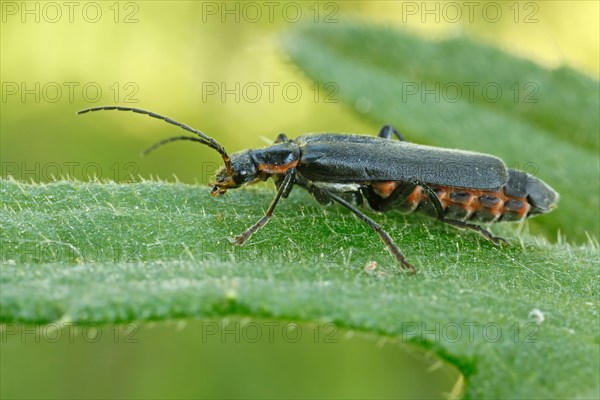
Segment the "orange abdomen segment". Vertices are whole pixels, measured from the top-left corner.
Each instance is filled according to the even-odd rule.
[[[444,210],[444,216],[449,219],[464,221],[472,220],[488,223],[500,221],[514,221],[521,220],[527,216],[531,206],[526,197],[518,197],[508,196],[502,187],[497,191],[488,191],[431,185],[430,187],[434,190]],[[416,186],[412,193],[407,197],[405,201],[398,205],[399,209],[409,212],[415,211],[424,213],[436,217],[436,212],[431,201],[421,186]],[[403,183],[396,182],[378,182],[371,185],[374,191],[384,199],[390,196],[395,189]]]
[[[531,206],[528,202],[526,197],[517,198],[506,195],[503,188],[496,191],[484,191],[472,189],[464,189],[440,186],[438,187],[433,187],[442,204],[447,218],[464,221],[471,220],[479,221],[487,223],[501,221],[512,221],[521,220],[526,217]],[[423,198],[423,193],[420,200],[429,202],[430,198]]]

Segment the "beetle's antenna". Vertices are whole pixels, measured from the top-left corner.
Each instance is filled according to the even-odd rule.
[[[146,155],[153,151],[157,148],[165,144],[176,141],[182,140],[186,140],[203,144],[207,144],[202,140],[198,138],[186,136],[178,136],[176,137],[171,137],[158,142],[144,150],[142,154],[145,156]]]
[[[196,134],[199,138],[180,137],[167,139],[160,142],[152,146],[144,152],[145,154],[164,144],[177,140],[189,140],[198,142],[204,144],[220,153],[224,161],[226,169],[229,175],[233,175],[233,172],[231,168],[230,158],[223,147],[214,139],[195,129],[187,125],[156,113],[137,108],[117,106],[99,106],[81,110],[77,112],[78,115],[90,112],[115,110],[120,111],[131,111],[135,113],[147,115],[164,121],[168,123],[179,127],[189,132]]]

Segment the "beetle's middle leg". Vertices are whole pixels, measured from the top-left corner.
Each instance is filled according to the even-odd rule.
[[[381,128],[381,129],[378,135],[378,137],[386,139],[390,139],[392,138],[392,134],[396,136],[400,141],[406,141],[406,140],[402,134],[396,129],[392,126],[390,125],[386,125]]]
[[[241,245],[269,221],[273,214],[275,208],[278,202],[284,193],[289,194],[293,185],[295,174],[295,169],[291,168],[287,173],[278,187],[278,191],[264,216],[252,226],[246,230],[246,231],[232,239],[232,244]]]
[[[434,190],[426,184],[420,183],[420,185],[433,204],[434,208],[435,208],[438,220],[442,222],[460,229],[469,229],[479,233],[488,240],[498,245],[502,243],[506,246],[508,243],[505,239],[495,236],[490,232],[481,226],[464,222],[459,220],[447,219],[442,205]]]
[[[399,264],[406,269],[410,270],[411,274],[416,274],[416,269],[411,264],[407,262],[404,256],[387,232],[378,224],[351,204],[340,197],[337,196],[325,189],[320,190],[333,200],[345,207],[353,213],[360,219],[372,228],[380,237],[390,252],[395,258]]]
[[[315,196],[319,202],[325,202],[327,197],[345,207],[353,213],[360,219],[372,228],[376,232],[387,247],[390,252],[401,266],[409,270],[412,274],[416,274],[416,269],[409,263],[408,263],[400,250],[389,235],[383,229],[380,225],[363,213],[349,202],[325,189],[316,187],[313,182],[310,181],[300,175],[297,176],[299,185],[305,188]]]

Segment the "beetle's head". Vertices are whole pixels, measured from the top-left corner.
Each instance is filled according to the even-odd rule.
[[[225,164],[216,172],[215,181],[210,183],[211,188],[211,195],[215,196],[223,194],[229,189],[237,188],[246,184],[255,182],[262,177],[258,170],[249,150],[236,153],[233,153],[230,158],[230,172]]]

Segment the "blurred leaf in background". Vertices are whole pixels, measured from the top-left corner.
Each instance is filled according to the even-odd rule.
[[[182,143],[167,147],[147,158],[139,158],[139,152],[155,140],[177,133],[175,129],[148,119],[127,115],[99,115],[75,117],[75,110],[97,105],[118,103],[150,109],[183,121],[216,137],[230,150],[261,146],[281,131],[293,136],[308,132],[351,132],[375,134],[383,122],[403,123],[405,114],[398,114],[391,122],[366,119],[354,104],[346,105],[340,91],[348,92],[336,78],[327,85],[299,73],[280,51],[280,34],[304,23],[337,28],[360,19],[417,32],[422,36],[440,38],[459,35],[475,38],[550,66],[572,65],[595,77],[599,76],[597,6],[596,2],[500,3],[500,18],[492,18],[496,2],[477,2],[472,11],[463,7],[459,19],[450,18],[454,2],[432,2],[429,14],[421,3],[387,1],[307,3],[278,4],[272,12],[260,2],[260,18],[256,18],[255,9],[234,1],[226,8],[219,2],[183,2],[143,1],[101,5],[100,18],[93,18],[96,6],[75,6],[71,23],[68,8],[60,8],[61,19],[53,20],[53,6],[31,5],[40,12],[27,14],[19,2],[3,2],[2,45],[2,107],[0,113],[2,176],[11,175],[24,180],[51,181],[53,176],[68,175],[84,180],[94,176],[123,181],[152,175],[172,179],[174,175],[184,182],[207,183],[220,157],[207,149]],[[446,136],[436,140],[437,133],[414,138],[441,146],[448,145]],[[382,47],[371,42],[363,49],[367,55]],[[424,53],[408,54],[406,62],[422,60]],[[521,97],[530,93],[528,88],[519,87]],[[535,97],[543,103],[549,100],[538,92]],[[388,43],[392,50],[403,43]],[[456,127],[456,137],[466,132]],[[530,81],[521,76],[519,84]],[[466,131],[475,133],[476,125]],[[462,139],[461,148],[469,145]]]

